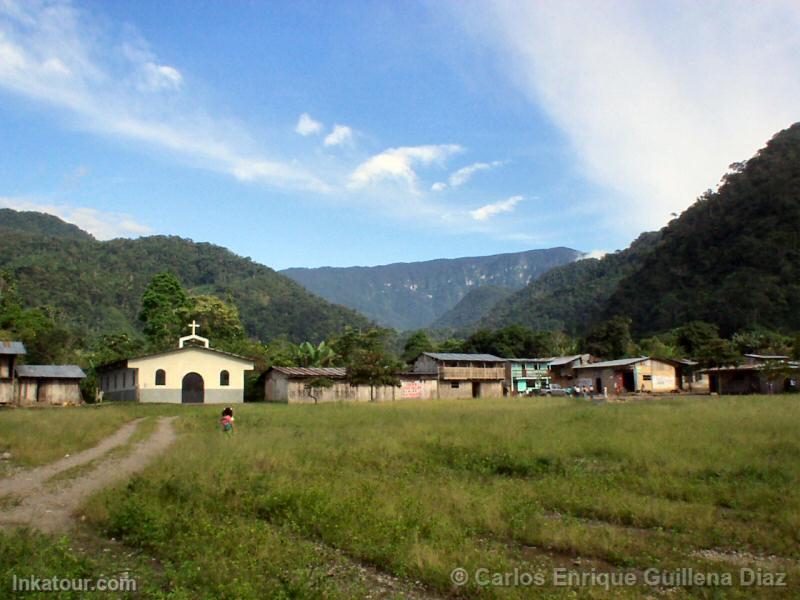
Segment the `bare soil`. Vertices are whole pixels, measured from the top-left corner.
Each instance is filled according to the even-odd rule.
[[[128,423],[96,446],[77,454],[42,467],[18,473],[11,477],[0,480],[0,496],[13,496],[21,499],[20,503],[9,503],[8,508],[0,509],[0,526],[27,526],[51,533],[68,529],[72,522],[73,513],[89,495],[143,469],[173,443],[176,438],[171,422],[177,417],[160,417],[154,434],[147,439],[134,445],[130,453],[117,459],[109,459],[101,462],[94,468],[77,478],[66,480],[53,487],[44,485],[47,480],[64,471],[100,458],[109,451],[126,443],[134,433],[141,419]]]

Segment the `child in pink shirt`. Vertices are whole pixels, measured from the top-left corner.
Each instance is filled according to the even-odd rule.
[[[234,422],[233,411],[230,407],[226,407],[222,413],[222,417],[220,421],[221,426],[224,433],[228,435],[232,434],[234,430]]]

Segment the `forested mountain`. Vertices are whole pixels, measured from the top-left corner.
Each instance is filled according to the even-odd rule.
[[[452,308],[434,322],[429,328],[436,330],[451,330],[456,333],[474,328],[476,326],[480,326],[481,319],[490,314],[490,309],[512,294],[513,290],[509,288],[491,285],[487,285],[472,289]]]
[[[434,321],[456,305],[471,289],[486,285],[491,285],[513,289],[520,289],[552,268],[572,262],[582,255],[576,250],[562,247],[490,256],[435,260],[422,262],[402,263],[371,267],[321,268],[310,269],[300,268],[287,269],[281,272],[315,293],[329,300],[355,309],[381,324],[401,329],[416,329],[430,326]]]
[[[0,227],[20,232],[26,232],[32,234],[40,234],[44,236],[54,236],[64,238],[82,240],[94,240],[93,236],[74,225],[65,222],[54,216],[38,212],[19,211],[7,209],[0,209]]]
[[[631,318],[633,333],[644,334],[671,328],[695,319],[717,324],[724,336],[744,328],[762,327],[785,332],[800,330],[800,122],[778,134],[749,161],[734,165],[716,192],[708,192],[666,228],[655,252],[646,257],[638,269],[625,277],[610,298],[605,312],[606,316],[621,314]]]
[[[599,260],[585,259],[554,270],[499,303],[485,314],[481,325],[498,326],[521,324],[535,329],[560,330],[583,335],[593,325],[615,316],[630,317],[632,330],[639,337],[700,320],[717,325],[724,336],[743,329],[764,328],[787,332],[800,330],[800,123],[778,134],[748,162],[734,164],[716,192],[710,191],[660,232],[644,234],[627,249]]]
[[[171,271],[191,293],[215,295],[225,300],[231,299],[239,309],[244,327],[249,335],[265,340],[284,335],[295,341],[319,341],[341,331],[345,325],[364,327],[368,325],[367,319],[350,309],[332,304],[308,292],[300,285],[269,268],[237,255],[219,246],[174,237],[156,236],[133,239],[118,239],[100,242],[79,229],[48,215],[2,210],[0,214],[0,269],[9,271],[17,283],[19,294],[28,306],[51,306],[66,323],[88,333],[129,332],[140,327],[137,316],[143,291],[151,278],[159,272]]]
[[[556,331],[560,330],[572,334],[582,334],[605,313],[608,300],[624,277],[637,269],[644,257],[652,251],[660,237],[660,232],[644,233],[627,249],[607,255],[600,259],[584,259],[552,270],[523,289],[502,300],[484,315],[482,326],[499,327],[515,324],[523,325],[535,330]]]

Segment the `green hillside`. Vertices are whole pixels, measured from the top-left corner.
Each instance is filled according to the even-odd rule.
[[[288,269],[282,272],[315,293],[333,302],[351,307],[381,324],[403,330],[428,327],[452,308],[472,289],[491,285],[518,290],[551,269],[571,262],[583,255],[576,250],[561,247],[489,256],[400,263],[371,267]]]
[[[779,133],[754,157],[745,163],[735,165],[717,191],[707,193],[666,228],[656,251],[645,259],[636,270],[625,277],[610,298],[605,311],[606,316],[621,314],[632,317],[634,333],[645,334],[671,328],[697,319],[717,324],[724,335],[745,328],[761,327],[787,332],[800,330],[800,127],[799,123]]]
[[[18,211],[10,209],[0,209],[0,227],[20,232],[80,240],[94,240],[93,236],[74,225],[65,222],[57,217],[39,212],[25,211]]]
[[[560,330],[573,334],[581,334],[605,312],[608,300],[624,277],[637,269],[644,257],[652,251],[660,237],[660,233],[647,233],[641,235],[629,248],[597,259],[584,259],[552,270],[523,289],[500,301],[486,313],[482,321],[482,326],[499,327],[517,324],[537,330],[552,331]]]
[[[585,259],[553,270],[485,312],[483,326],[525,325],[535,329],[560,330],[583,335],[593,324],[617,315],[631,317],[633,333],[641,337],[699,320],[717,325],[725,336],[739,330],[761,327],[784,332],[800,331],[800,123],[777,134],[752,160],[734,165],[716,192],[708,192],[660,232],[644,234],[627,249],[597,260]]]
[[[136,239],[119,239],[100,242],[76,228],[47,215],[1,211],[0,216],[0,269],[9,270],[17,281],[20,295],[28,306],[52,306],[66,322],[88,333],[128,331],[140,328],[137,319],[142,294],[151,276],[163,271],[173,272],[186,288],[197,294],[212,294],[224,299],[230,298],[238,307],[247,333],[261,340],[268,340],[283,335],[294,341],[320,341],[340,331],[345,325],[367,326],[368,320],[352,310],[332,304],[308,292],[301,286],[271,269],[217,246],[174,237],[155,236]]]
[[[481,320],[490,314],[490,310],[501,301],[512,294],[513,290],[505,287],[490,285],[479,287],[471,290],[452,308],[433,323],[430,329],[448,329],[457,332],[468,330],[480,324]]]

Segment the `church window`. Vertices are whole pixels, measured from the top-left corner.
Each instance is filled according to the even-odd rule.
[[[162,369],[158,369],[155,374],[155,385],[160,386],[164,386],[166,383],[166,372]]]
[[[229,386],[230,378],[229,372],[227,370],[223,370],[220,374],[220,385],[223,386]]]

